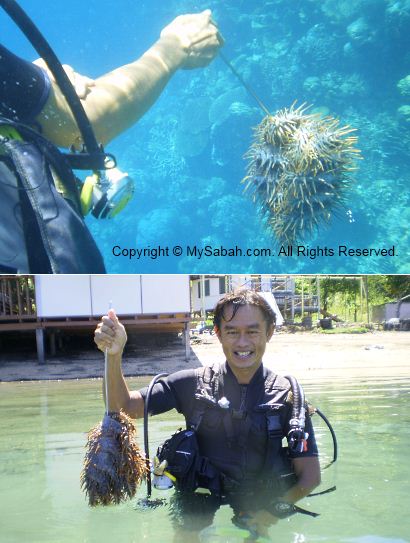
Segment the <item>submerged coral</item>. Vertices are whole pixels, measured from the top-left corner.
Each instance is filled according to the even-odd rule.
[[[318,4],[319,4],[323,13],[331,20],[338,22],[348,21],[359,14],[364,12],[378,4],[386,1],[384,0],[356,0],[353,2],[350,0],[325,0],[324,2],[321,0],[313,0]]]
[[[376,34],[376,30],[372,27],[370,23],[365,17],[362,16],[357,19],[348,25],[346,29],[347,34],[354,44],[354,45],[359,47],[363,45],[371,42],[375,40]]]
[[[410,96],[410,75],[407,75],[407,76],[403,78],[397,83],[397,87],[400,93],[404,96]]]
[[[325,101],[335,106],[339,105],[343,106],[348,99],[359,99],[368,95],[368,88],[363,78],[359,73],[345,74],[338,73],[334,71],[330,71],[325,73],[319,77],[315,76],[308,76],[303,83],[303,88],[311,99]]]
[[[355,167],[355,160],[360,152],[354,147],[358,138],[350,134],[356,130],[348,126],[340,127],[338,120],[329,116],[323,117],[319,114],[306,114],[308,107],[303,105],[296,108],[293,104],[289,109],[285,108],[274,115],[266,116],[255,129],[255,140],[245,156],[249,161],[247,175],[243,181],[246,185],[245,190],[251,193],[254,201],[260,204],[262,213],[268,215],[270,225],[279,243],[293,243],[311,233],[321,224],[330,220],[332,214],[342,207],[350,178],[349,174]]]
[[[410,123],[410,105],[401,105],[397,110],[398,117],[400,122],[407,124]]]

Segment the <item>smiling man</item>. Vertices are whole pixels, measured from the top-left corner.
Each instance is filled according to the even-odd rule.
[[[183,441],[179,448],[186,446],[195,459],[189,471],[182,476],[183,469],[177,458],[165,455],[168,470],[176,476],[176,492],[173,498],[173,519],[193,541],[200,530],[211,524],[217,508],[222,504],[230,504],[234,511],[233,523],[249,530],[254,536],[267,535],[267,529],[279,519],[299,511],[306,512],[292,505],[312,491],[320,482],[320,470],[314,432],[308,414],[298,446],[282,447],[282,438],[288,436],[291,429],[290,420],[293,416],[289,393],[291,388],[289,381],[266,368],[262,361],[267,343],[273,335],[275,324],[275,313],[263,297],[247,288],[225,295],[215,307],[214,316],[215,331],[227,360],[221,364],[176,372],[155,385],[149,403],[149,414],[158,414],[175,408],[185,417],[188,434],[194,444]],[[121,370],[121,355],[128,337],[112,309],[98,326],[95,335],[96,344],[103,351],[107,348],[109,361],[108,382],[109,404],[112,410],[123,410],[131,416],[142,417],[147,390],[129,392]]]
[[[266,348],[266,344],[271,338],[274,331],[274,317],[272,309],[264,307],[266,314],[266,318],[260,305],[242,304],[242,298],[234,298],[233,303],[226,303],[230,298],[224,297],[217,306],[215,313],[215,331],[220,342],[228,364],[239,384],[248,384],[262,363],[262,357]],[[252,292],[252,296],[247,292],[249,298],[259,299]]]

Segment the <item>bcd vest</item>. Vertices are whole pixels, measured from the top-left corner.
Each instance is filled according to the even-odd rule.
[[[103,259],[83,219],[78,193],[77,180],[63,155],[56,146],[27,126],[0,116],[0,158],[6,165],[11,175],[16,180],[21,208],[26,247],[30,273],[106,273]],[[19,138],[9,137],[6,132],[11,129],[18,132]]]
[[[249,444],[249,434],[252,427],[257,431],[264,432],[266,437],[266,446],[264,464],[262,471],[266,486],[274,486],[281,493],[294,483],[295,479],[288,453],[288,448],[283,446],[282,441],[286,434],[283,425],[283,411],[286,407],[286,398],[290,388],[289,382],[286,378],[278,376],[266,368],[262,368],[265,373],[263,396],[251,412],[241,412],[230,407],[223,407],[223,402],[219,402],[221,394],[222,376],[218,365],[202,367],[196,370],[197,384],[195,396],[195,407],[191,415],[187,417],[187,427],[198,432],[202,432],[204,423],[208,418],[212,420],[215,427],[223,427],[230,449],[235,451],[239,448],[246,449]],[[236,465],[238,476],[232,481],[227,481],[225,485],[235,484],[235,479],[241,479],[241,474],[246,466]],[[240,433],[234,431],[234,420],[240,420]],[[226,464],[232,467],[232,458],[226,458]]]

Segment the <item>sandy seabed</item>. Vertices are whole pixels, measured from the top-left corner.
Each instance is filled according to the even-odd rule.
[[[358,377],[363,378],[394,377],[410,378],[410,332],[379,331],[363,334],[322,334],[310,332],[282,333],[275,333],[267,347],[264,359],[265,364],[277,373],[294,375],[303,382],[315,379],[344,378]],[[126,349],[123,363],[123,371],[126,376],[154,375],[160,372],[172,372],[225,360],[218,339],[213,335],[206,334],[192,338],[189,360],[185,360],[185,348],[181,341],[174,341],[160,347],[144,346],[143,336],[140,336],[140,344]],[[69,353],[47,359],[46,363],[40,365],[33,356],[17,358],[3,353],[0,359],[0,381],[43,380],[52,380],[94,378],[102,377],[103,371],[103,355],[96,348],[75,353],[72,357]]]

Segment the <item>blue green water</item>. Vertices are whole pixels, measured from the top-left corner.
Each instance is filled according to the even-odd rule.
[[[145,497],[145,486],[141,487],[137,498],[119,506],[92,509],[88,507],[79,483],[87,431],[102,418],[101,380],[21,383],[1,383],[0,391],[0,541],[6,543],[128,542],[189,542],[175,532],[170,517],[169,501],[173,492],[154,490],[153,498],[165,498],[165,504],[155,509],[144,509],[139,506],[139,499]],[[408,455],[410,443],[410,383],[409,379],[389,378],[350,379],[346,378],[303,383],[309,400],[320,408],[332,422],[339,441],[339,458],[334,466],[323,472],[321,490],[335,484],[336,492],[303,500],[299,505],[321,514],[318,518],[296,515],[275,525],[269,532],[270,540],[285,543],[410,543],[410,523],[408,515],[410,474]],[[219,508],[212,525],[200,532],[200,541],[209,543],[242,542],[247,534],[231,524],[232,511],[228,505]],[[181,417],[175,412],[150,418],[150,446],[152,454],[160,443],[181,425]],[[315,431],[321,454],[321,463],[326,464],[333,454],[329,433],[320,419],[314,418]],[[130,380],[132,388],[141,386],[148,381],[140,378]],[[141,424],[138,424],[140,439],[142,443]]]
[[[247,168],[243,156],[251,143],[252,129],[264,115],[219,58],[206,69],[178,73],[159,100],[140,122],[109,145],[108,150],[116,154],[120,167],[134,178],[137,190],[133,201],[115,220],[108,222],[86,219],[104,255],[109,272],[203,272],[257,272],[294,273],[409,273],[409,177],[410,115],[400,108],[410,104],[410,85],[401,94],[396,84],[410,74],[410,2],[406,0],[289,0],[254,1],[182,0],[138,2],[97,0],[47,3],[47,10],[39,0],[21,0],[22,4],[44,32],[63,62],[71,64],[80,72],[94,77],[135,59],[154,42],[163,27],[177,15],[210,7],[226,41],[225,54],[272,111],[289,106],[296,100],[327,108],[329,113],[358,129],[359,146],[363,158],[348,191],[346,207],[316,234],[303,240],[302,244],[312,249],[334,249],[335,256],[303,256],[277,256],[278,247],[256,205],[244,194],[241,182]],[[5,44],[30,60],[37,57],[9,21],[1,13],[0,22]],[[395,256],[348,257],[337,253],[340,245],[356,248],[395,248]],[[112,250],[115,245],[126,248],[168,250],[169,256],[154,258],[155,252],[141,259],[114,256]],[[239,247],[243,256],[187,256],[187,246],[214,249]],[[182,257],[171,256],[174,246],[182,246]],[[275,256],[261,256],[261,249],[270,249]]]

